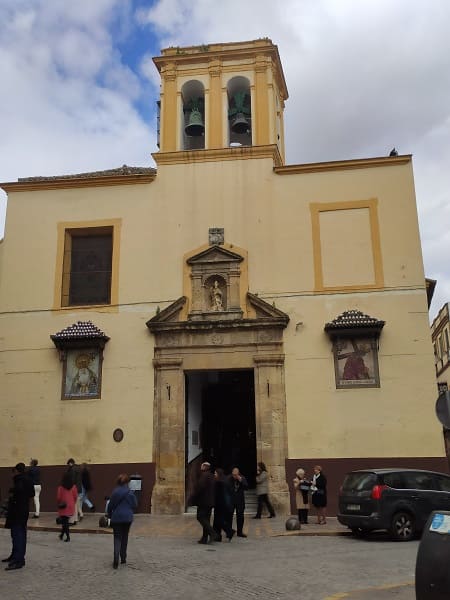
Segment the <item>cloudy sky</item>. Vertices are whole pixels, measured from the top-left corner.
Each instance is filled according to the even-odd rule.
[[[13,181],[19,177],[63,174],[129,165],[153,165],[150,153],[155,151],[155,103],[158,97],[158,76],[151,60],[164,47],[269,37],[278,45],[290,96],[286,106],[287,164],[388,155],[394,145],[401,154],[413,154],[417,199],[426,275],[438,280],[431,316],[450,298],[450,1],[438,0],[204,0],[0,0],[0,181]],[[7,198],[0,190],[0,234],[1,238]]]

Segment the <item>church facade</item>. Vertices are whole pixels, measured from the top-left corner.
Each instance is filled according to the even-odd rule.
[[[140,511],[173,514],[185,511],[187,494],[199,462],[207,460],[228,470],[237,464],[253,483],[257,460],[266,463],[270,475],[271,495],[280,514],[292,510],[291,482],[296,468],[321,464],[329,479],[330,513],[344,472],[354,468],[391,466],[447,468],[442,433],[433,411],[436,395],[433,351],[429,331],[426,289],[416,209],[412,164],[410,155],[296,165],[285,164],[283,112],[288,93],[277,48],[268,38],[248,42],[165,49],[154,61],[161,76],[159,151],[153,154],[157,169],[131,167],[67,176],[29,178],[2,184],[9,196],[5,237],[0,246],[1,389],[0,490],[5,488],[11,464],[37,456],[42,467],[44,504],[53,509],[54,488],[68,457],[90,464],[99,503],[120,471],[141,475]]]

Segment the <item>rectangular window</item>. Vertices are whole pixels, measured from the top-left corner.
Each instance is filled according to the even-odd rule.
[[[111,304],[112,255],[113,249],[113,227],[93,227],[92,228],[66,229],[65,234],[63,274],[62,291],[62,306]]]

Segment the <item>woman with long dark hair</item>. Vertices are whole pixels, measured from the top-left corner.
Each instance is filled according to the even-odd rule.
[[[76,508],[76,504],[78,497],[78,492],[75,484],[74,486],[72,474],[68,471],[66,471],[63,476],[60,484],[57,489],[57,501],[58,515],[61,522],[61,532],[58,539],[62,540],[65,534],[65,542],[70,542],[69,519],[74,515]]]
[[[130,490],[128,485],[131,478],[126,474],[120,474],[117,480],[117,485],[113,491],[108,504],[107,514],[111,521],[111,525],[113,529],[113,568],[117,570],[119,562],[119,555],[122,564],[126,564],[128,539],[130,527],[134,517],[134,511],[137,507],[137,501],[133,491]]]

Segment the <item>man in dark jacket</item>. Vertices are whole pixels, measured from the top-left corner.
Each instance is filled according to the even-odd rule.
[[[203,529],[203,534],[198,543],[203,544],[208,544],[208,535],[211,541],[219,541],[220,537],[214,530],[210,522],[211,515],[214,504],[214,477],[211,471],[211,464],[205,461],[201,466],[201,473],[194,492],[188,502],[189,505],[197,505],[197,519]]]
[[[25,565],[25,561],[27,534],[27,523],[29,515],[29,507],[30,499],[34,497],[34,486],[31,479],[25,472],[25,463],[18,463],[13,470],[13,486],[10,490],[5,527],[11,529],[12,549],[10,556],[1,562],[8,562],[7,571],[19,569]]]
[[[231,521],[235,510],[236,512],[237,536],[245,538],[247,535],[243,533],[245,502],[245,497],[244,492],[249,488],[245,477],[240,473],[239,468],[234,467],[228,481],[230,492],[232,506]]]

